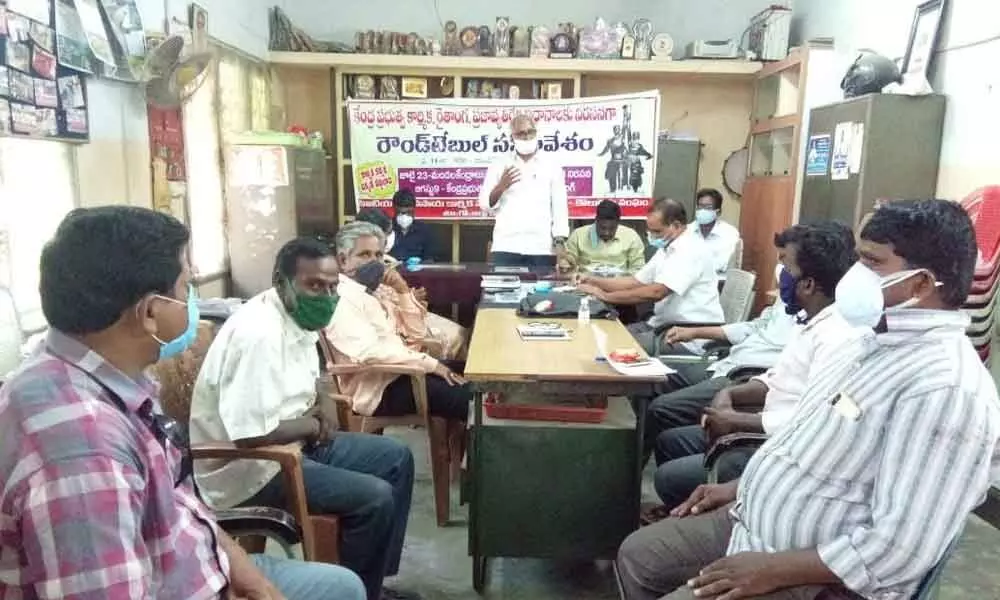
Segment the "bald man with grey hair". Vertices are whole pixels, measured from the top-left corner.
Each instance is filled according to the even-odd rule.
[[[496,266],[550,267],[555,265],[557,256],[565,256],[565,241],[569,234],[567,192],[562,168],[539,150],[536,122],[529,113],[519,113],[511,122],[512,153],[498,158],[488,169],[479,196],[480,208],[495,217],[491,260]]]

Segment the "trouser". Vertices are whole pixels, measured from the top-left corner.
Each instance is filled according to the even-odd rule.
[[[335,565],[300,561],[259,554],[250,556],[256,566],[262,573],[282,594],[288,600],[365,600],[366,594],[364,586],[358,576],[346,568]]]
[[[637,530],[626,539],[619,550],[616,567],[624,600],[694,600],[696,596],[686,582],[697,575],[702,568],[725,556],[732,529],[728,506],[702,515],[680,518],[668,518]],[[841,587],[801,586],[755,597],[761,600],[853,600],[859,597]]]
[[[554,267],[556,263],[556,257],[552,255],[539,255],[523,254],[508,252],[491,252],[491,260],[494,266],[509,267],[526,267],[530,268],[549,267]]]
[[[453,420],[466,421],[473,390],[467,385],[452,385],[437,375],[429,374],[425,377],[427,392],[428,409],[431,415]],[[415,414],[416,408],[411,377],[401,376],[391,382],[383,393],[381,401],[374,413],[375,416],[397,416]],[[444,361],[454,372],[461,373],[464,369],[464,363]]]
[[[713,377],[687,387],[658,396],[650,403],[647,414],[644,438],[647,451],[652,451],[659,434],[674,428],[700,424],[701,417],[705,408],[709,406],[716,393],[732,383],[727,377]]]
[[[414,478],[414,463],[412,454],[406,446],[390,438],[367,434],[341,432],[331,442],[304,452],[302,469],[309,512],[315,514],[336,514],[341,520],[340,556],[342,564],[359,575],[363,579],[369,600],[380,599],[383,578],[398,572],[411,501]],[[278,475],[244,505],[286,506],[286,499],[282,478]]]
[[[654,454],[658,466],[654,476],[654,483],[657,494],[668,510],[674,508],[687,499],[698,486],[707,482],[707,474],[704,465],[705,452],[708,448],[707,437],[703,429],[697,425],[669,429],[661,433],[655,441]],[[734,448],[719,457],[715,465],[719,484],[739,478],[755,449],[747,448]]]

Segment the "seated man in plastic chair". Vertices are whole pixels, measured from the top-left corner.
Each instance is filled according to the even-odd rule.
[[[816,362],[792,419],[755,453],[738,482],[701,486],[669,518],[634,532],[621,546],[615,567],[625,600],[666,600],[767,598],[771,600],[911,599],[921,587],[927,574],[934,570],[1000,472],[1000,405],[995,384],[965,333],[970,318],[960,310],[971,286],[978,251],[971,221],[959,204],[941,200],[893,201],[879,208],[861,232],[858,261],[836,286],[836,309],[859,333]]]
[[[466,420],[472,393],[459,373],[462,367],[455,363],[448,364],[408,346],[397,322],[419,327],[422,314],[418,304],[397,271],[387,268],[383,261],[384,235],[379,228],[369,223],[355,222],[342,227],[335,238],[340,274],[338,309],[325,332],[336,355],[346,363],[364,364],[369,363],[416,367],[428,374],[426,380],[429,412],[433,415],[459,422]],[[412,414],[417,410],[410,377],[380,372],[363,372],[341,377],[343,391],[352,397],[354,411],[362,415],[393,416]],[[396,292],[398,299],[396,314],[390,314],[374,294],[384,284]]]
[[[670,386],[673,390],[659,396],[651,402],[648,408],[644,438],[647,452],[651,451],[660,434],[674,428],[699,424],[705,409],[716,395],[734,383],[730,376],[738,374],[745,368],[771,368],[801,325],[802,299],[814,309],[813,316],[832,301],[833,287],[851,264],[854,248],[854,234],[845,226],[833,223],[821,225],[795,225],[776,235],[774,240],[780,263],[784,264],[778,278],[780,303],[764,311],[759,318],[750,323],[707,328],[673,328],[666,333],[666,342],[673,344],[700,338],[738,342],[733,345],[727,357],[715,362],[667,363],[678,372],[670,376]],[[803,249],[802,239],[808,240]]]
[[[361,600],[366,596],[360,579],[344,567],[248,554],[215,523],[212,512],[200,500],[193,482],[191,460],[180,426],[160,411],[157,386],[144,374],[150,365],[183,352],[195,339],[199,316],[188,264],[188,228],[171,216],[138,207],[110,206],[70,212],[42,252],[40,264],[40,293],[43,311],[51,328],[42,344],[0,389],[0,471],[8,476],[0,495],[0,597],[100,599],[153,598],[237,598],[307,600],[322,598]]]
[[[457,323],[427,310],[428,302],[427,290],[423,288],[412,289],[402,277],[392,276],[393,286],[384,281],[373,293],[397,323],[397,329],[403,337],[407,346],[427,353],[439,360],[452,361],[464,361],[468,352],[469,331]],[[356,221],[370,223],[376,226],[385,233],[384,259],[388,276],[391,269],[401,268],[401,263],[388,254],[395,235],[388,215],[377,209],[363,209],[357,214]],[[412,294],[417,303],[404,305],[403,300]]]
[[[274,444],[297,444],[303,448],[303,474],[308,509],[314,514],[335,514],[341,517],[340,556],[343,564],[362,577],[369,599],[416,597],[382,588],[383,578],[397,573],[411,502],[414,473],[413,455],[405,445],[388,437],[337,431],[337,407],[330,397],[317,398],[317,379],[321,373],[317,346],[320,332],[329,322],[337,306],[337,263],[327,244],[313,238],[297,238],[286,243],[275,258],[273,287],[247,301],[220,329],[208,351],[194,387],[191,409],[191,438],[196,443],[223,441],[249,448]],[[240,505],[285,506],[286,496],[278,465],[269,461],[246,460],[229,462],[207,461],[196,466],[198,482],[211,504],[224,508]]]
[[[738,432],[776,434],[792,418],[812,368],[852,336],[852,329],[833,308],[836,285],[856,260],[853,235],[847,227],[836,223],[820,223],[813,225],[799,225],[787,230],[781,240],[781,272],[779,279],[783,299],[804,325],[796,330],[773,367],[761,376],[720,390],[702,414],[700,423],[661,430],[654,441],[654,455],[658,466],[654,479],[656,490],[664,505],[661,515],[673,509],[690,496],[696,487],[706,482],[704,454],[719,437]],[[738,478],[753,452],[752,448],[737,448],[724,455],[717,466],[718,480],[723,482]],[[678,415],[687,409],[678,398],[684,391],[659,397],[652,409],[663,422],[672,423],[684,418]]]
[[[662,198],[653,203],[647,216],[647,233],[649,245],[657,248],[657,252],[635,275],[607,278],[582,275],[578,281],[578,290],[613,305],[636,305],[655,301],[654,314],[648,321],[630,324],[628,330],[647,353],[655,354],[658,346],[657,339],[668,326],[674,324],[721,324],[725,320],[720,302],[717,280],[709,249],[702,239],[687,229],[687,216],[684,206],[673,200]],[[688,346],[684,350],[692,354],[700,354],[700,346]]]

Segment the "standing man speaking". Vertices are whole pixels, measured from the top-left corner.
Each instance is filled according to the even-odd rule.
[[[497,266],[539,267],[554,266],[556,256],[562,256],[565,251],[564,245],[569,233],[567,197],[563,169],[538,151],[536,122],[528,115],[519,113],[511,122],[511,132],[514,142],[514,154],[497,159],[488,169],[479,195],[479,204],[481,209],[495,216],[491,261]]]

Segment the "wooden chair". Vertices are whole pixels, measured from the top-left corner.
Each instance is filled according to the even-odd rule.
[[[346,423],[350,431],[381,434],[386,427],[403,427],[420,426],[425,427],[428,433],[430,457],[437,523],[441,528],[448,524],[450,516],[450,483],[460,477],[461,463],[465,449],[465,423],[431,416],[428,410],[426,374],[420,369],[395,365],[372,365],[336,364],[333,350],[325,336],[320,335],[320,345],[327,363],[327,371],[333,376],[356,375],[363,373],[386,373],[410,378],[417,410],[415,414],[400,416],[367,416],[356,413],[348,408],[341,416],[341,424]],[[338,386],[334,393],[340,395]]]
[[[307,506],[302,468],[302,455],[298,445],[270,446],[242,450],[229,443],[193,444],[191,449],[194,460],[216,459],[221,460],[254,459],[273,461],[280,465],[288,503],[287,509],[296,520],[301,531],[304,560],[332,563],[339,563],[339,523],[336,515],[310,515]],[[157,363],[154,372],[161,385],[161,401],[164,411],[186,427],[189,423],[192,394],[196,378],[209,347],[217,332],[217,324],[207,321],[200,321],[195,344],[178,357]],[[263,540],[243,538],[240,543],[250,551],[262,552]]]

